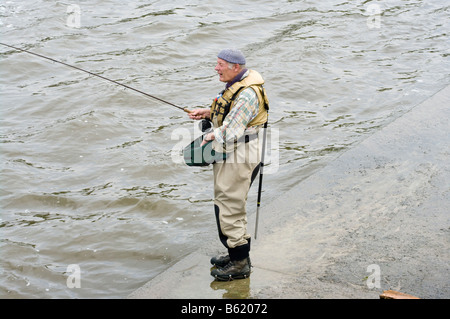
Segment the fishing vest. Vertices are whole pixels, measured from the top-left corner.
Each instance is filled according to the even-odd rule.
[[[259,108],[257,116],[252,121],[248,123],[247,127],[249,127],[261,125],[267,122],[268,118],[269,103],[267,97],[266,92],[263,86],[264,82],[263,78],[257,71],[249,70],[247,76],[240,81],[235,83],[227,89],[223,90],[213,101],[210,111],[210,118],[215,127],[219,127],[223,125],[223,121],[235,104],[235,101],[240,92],[246,88],[252,88],[256,93],[259,104]]]

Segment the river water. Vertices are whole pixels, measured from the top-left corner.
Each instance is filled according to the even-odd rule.
[[[258,70],[265,79],[271,105],[267,172],[265,176],[262,206],[304,179],[347,149],[407,111],[450,82],[449,39],[450,4],[446,0],[324,1],[166,1],[4,1],[0,2],[0,23],[1,41],[78,66],[188,108],[207,105],[223,86],[214,71],[217,52],[226,47],[239,48],[246,54],[248,67]],[[1,46],[1,112],[0,139],[1,143],[0,296],[4,298],[122,298],[216,235],[216,229],[212,206],[212,167],[193,168],[180,163],[179,149],[200,133],[195,124],[181,110],[79,71]],[[253,214],[256,208],[256,186],[249,194],[248,214]],[[220,248],[220,241],[210,242]]]

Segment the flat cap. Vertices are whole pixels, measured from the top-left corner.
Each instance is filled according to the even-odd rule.
[[[220,51],[217,57],[226,61],[230,63],[241,64],[239,65],[244,65],[246,64],[246,60],[242,52],[236,49],[225,49],[221,51]]]

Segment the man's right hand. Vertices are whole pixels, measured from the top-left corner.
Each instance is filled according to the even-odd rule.
[[[189,118],[193,119],[194,120],[199,120],[207,118],[211,117],[210,116],[210,110],[206,108],[199,108],[193,110],[188,113]]]

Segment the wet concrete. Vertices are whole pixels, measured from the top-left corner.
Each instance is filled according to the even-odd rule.
[[[209,258],[218,252],[219,243],[217,239],[194,252],[128,296],[130,298],[356,298],[378,298],[383,290],[392,289],[422,298],[450,298],[450,238],[449,234],[450,180],[449,142],[450,86],[447,86],[357,145],[271,203],[266,203],[262,208],[257,240],[253,240],[251,255],[253,266],[250,279],[216,283],[210,275]],[[254,213],[249,219],[249,226],[254,227]]]

